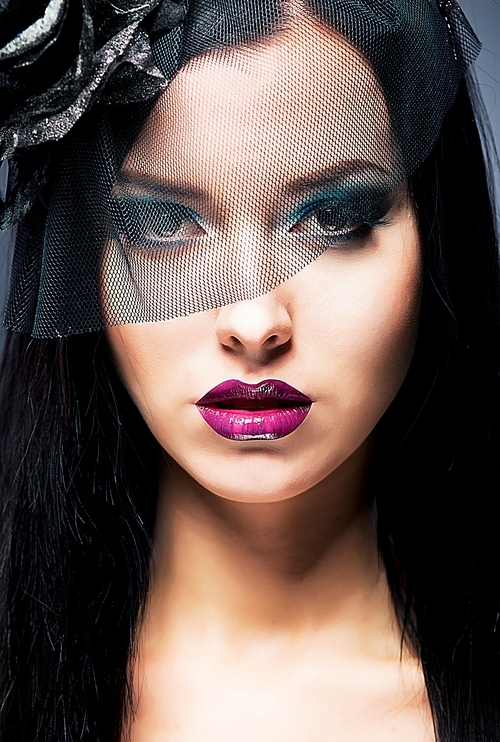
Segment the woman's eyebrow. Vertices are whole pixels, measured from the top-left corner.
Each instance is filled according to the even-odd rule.
[[[381,190],[392,190],[399,181],[395,172],[384,168],[378,164],[368,160],[357,159],[336,164],[291,181],[284,188],[285,193],[297,195],[308,191],[317,190],[326,186],[344,186],[354,181],[360,181]],[[145,193],[169,199],[199,201],[206,200],[207,196],[203,189],[181,182],[152,177],[145,174],[128,170],[120,171],[115,186],[136,190],[140,193]]]
[[[287,187],[288,191],[295,194],[318,189],[327,186],[345,186],[352,182],[361,180],[363,184],[367,184],[381,190],[392,190],[399,181],[396,172],[386,169],[372,161],[362,160],[353,160],[331,166],[291,182]]]
[[[206,198],[206,195],[202,189],[179,182],[161,179],[130,171],[123,171],[119,173],[115,186],[119,187],[137,189],[138,192],[175,199],[181,199],[200,200]]]

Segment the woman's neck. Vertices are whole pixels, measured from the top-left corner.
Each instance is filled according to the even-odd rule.
[[[184,631],[205,631],[208,625],[228,637],[285,634],[297,638],[305,632],[329,632],[349,651],[388,655],[399,651],[400,642],[385,576],[378,554],[373,507],[366,494],[367,464],[370,446],[369,442],[326,479],[302,495],[278,502],[244,503],[221,498],[205,490],[174,462],[164,459],[161,469],[158,510],[154,538],[154,565],[151,591],[144,628],[149,648],[156,652]]]

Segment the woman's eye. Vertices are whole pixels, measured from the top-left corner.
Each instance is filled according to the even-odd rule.
[[[359,229],[361,222],[357,222],[347,218],[344,214],[339,214],[338,210],[333,208],[318,208],[311,211],[292,227],[292,232],[306,234],[313,236],[324,236],[342,238],[347,238],[350,233]]]
[[[333,243],[340,243],[365,238],[377,226],[388,224],[387,215],[391,205],[386,198],[362,214],[355,210],[351,210],[339,204],[323,204],[311,208],[292,226],[290,233],[325,239]]]
[[[202,236],[206,233],[197,220],[196,215],[189,209],[182,205],[157,199],[133,197],[122,197],[113,200],[111,211],[113,225],[118,233],[125,238],[130,245],[151,249],[159,249],[186,240]]]

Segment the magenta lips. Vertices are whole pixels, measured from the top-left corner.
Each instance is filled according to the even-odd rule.
[[[311,407],[312,400],[294,388],[282,381],[269,379],[256,384],[249,384],[236,380],[225,381],[212,389],[196,403],[201,415],[211,428],[224,438],[241,441],[254,440],[273,440],[287,436],[303,422]]]

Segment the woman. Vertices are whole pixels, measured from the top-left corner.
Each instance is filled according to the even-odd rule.
[[[158,67],[135,67],[153,80],[159,67],[171,84],[150,103],[108,109],[97,103],[54,148],[44,144],[34,165],[24,150],[17,157],[20,185],[6,207],[21,217],[7,318],[11,328],[2,369],[3,643],[1,735],[6,739],[192,740],[201,739],[497,740],[500,729],[498,710],[497,447],[499,436],[499,284],[495,235],[481,144],[462,72],[476,47],[458,8],[431,4],[343,3],[211,6],[193,2],[181,27],[179,6],[168,2],[138,20],[135,30],[150,34]],[[128,76],[109,78],[117,90]],[[436,65],[421,70],[431,52]]]

